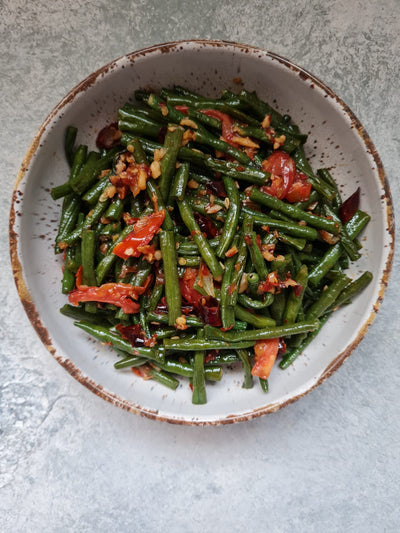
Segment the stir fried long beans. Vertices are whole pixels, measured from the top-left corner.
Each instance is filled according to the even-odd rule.
[[[361,256],[359,236],[371,218],[360,207],[360,190],[343,199],[329,169],[312,169],[304,146],[308,138],[287,115],[282,115],[254,93],[243,90],[237,95],[227,90],[214,100],[178,86],[163,89],[157,94],[143,90],[135,92],[135,100],[116,111],[117,122],[105,126],[98,134],[95,151],[75,142],[79,133],[73,125],[66,130],[65,155],[70,168],[68,180],[50,191],[54,200],[63,199],[59,227],[54,248],[56,254],[65,253],[61,289],[68,298],[60,313],[75,320],[75,325],[87,334],[112,347],[118,357],[114,365],[117,372],[133,371],[138,377],[153,380],[173,390],[180,386],[190,386],[193,404],[206,404],[208,382],[221,380],[227,367],[241,367],[243,389],[259,385],[261,394],[269,391],[268,379],[277,359],[282,370],[290,366],[321,331],[326,321],[342,306],[347,305],[373,280],[370,271],[361,273],[352,281],[346,267]]]

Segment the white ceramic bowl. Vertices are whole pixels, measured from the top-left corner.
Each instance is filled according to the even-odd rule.
[[[184,41],[155,46],[135,52],[110,63],[88,77],[69,93],[50,114],[36,135],[25,157],[16,183],[10,218],[10,237],[12,264],[19,293],[32,324],[51,354],[77,379],[98,395],[121,407],[148,417],[182,424],[215,424],[241,421],[273,411],[299,398],[319,384],[343,363],[365,334],[377,311],[387,283],[393,251],[394,225],[389,189],[379,157],[363,127],[344,103],[318,79],[282,57],[250,46],[218,41]],[[255,90],[260,97],[272,103],[282,112],[289,113],[305,133],[309,133],[306,151],[315,170],[320,167],[331,168],[344,196],[351,194],[357,186],[361,187],[361,208],[369,213],[372,219],[363,235],[363,256],[351,269],[350,274],[355,275],[364,270],[373,271],[374,280],[353,303],[333,315],[320,335],[287,372],[275,367],[270,378],[270,392],[265,395],[257,385],[251,390],[241,389],[242,375],[240,370],[226,373],[220,383],[208,386],[208,404],[203,406],[193,406],[187,381],[173,392],[157,384],[137,378],[131,371],[114,371],[115,357],[108,347],[89,339],[84,332],[73,326],[73,321],[61,315],[58,310],[67,300],[60,290],[61,258],[54,255],[53,244],[60,213],[60,203],[52,201],[49,192],[51,187],[65,181],[68,171],[63,150],[65,126],[74,125],[79,128],[78,141],[94,145],[97,131],[116,118],[116,109],[132,97],[135,89],[149,86],[156,89],[176,83],[215,98],[222,88],[239,90],[233,79],[240,77],[247,90]]]

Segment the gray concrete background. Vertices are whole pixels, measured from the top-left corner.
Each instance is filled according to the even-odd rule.
[[[150,44],[185,38],[214,38],[234,40],[265,48],[287,57],[321,78],[344,99],[363,123],[380,153],[389,179],[395,206],[399,200],[399,155],[400,4],[398,0],[365,1],[351,0],[307,0],[273,2],[194,1],[38,1],[0,0],[0,100],[1,200],[0,267],[0,532],[190,531],[319,532],[399,532],[399,386],[400,380],[398,291],[400,287],[398,255],[394,263],[391,281],[381,310],[363,342],[340,370],[307,397],[278,413],[236,426],[210,428],[178,427],[142,419],[111,406],[78,384],[56,363],[41,344],[21,308],[9,267],[7,229],[11,190],[23,156],[41,121],[66,92],[89,73],[118,56]]]

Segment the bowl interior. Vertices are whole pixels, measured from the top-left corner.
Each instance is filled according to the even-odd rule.
[[[24,280],[37,313],[30,307],[30,317],[57,358],[73,375],[102,396],[130,409],[171,421],[191,423],[213,423],[240,420],[276,409],[307,392],[345,359],[363,335],[374,314],[378,300],[382,295],[393,247],[393,239],[391,234],[390,195],[383,182],[383,171],[369,141],[355,119],[335,96],[316,79],[279,57],[259,50],[229,43],[187,42],[155,47],[123,57],[97,72],[79,85],[58,105],[41,128],[34,142],[36,149],[29,154],[15,192],[15,231],[17,235],[17,256],[21,266]],[[116,110],[133,96],[135,89],[146,87],[157,89],[178,84],[214,98],[224,87],[237,92],[242,86],[237,78],[241,79],[243,86],[270,102],[281,112],[290,114],[302,131],[309,134],[306,151],[314,170],[323,167],[330,168],[345,198],[361,186],[361,208],[371,214],[371,221],[362,238],[363,247],[362,258],[350,268],[350,275],[355,276],[367,269],[374,274],[374,281],[352,304],[335,313],[317,338],[289,370],[285,371],[275,368],[270,377],[270,391],[266,396],[257,385],[251,390],[241,389],[242,375],[238,368],[224,374],[222,383],[208,385],[208,403],[204,406],[192,406],[189,384],[185,379],[176,391],[172,392],[155,383],[142,381],[129,370],[116,372],[113,367],[116,357],[108,348],[91,339],[57,311],[67,300],[60,292],[62,258],[54,255],[53,246],[60,214],[61,203],[52,201],[49,188],[67,181],[68,169],[63,150],[64,131],[69,124],[79,128],[78,141],[94,148],[97,132],[105,125],[116,120]]]

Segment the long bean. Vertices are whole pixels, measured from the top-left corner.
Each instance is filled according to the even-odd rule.
[[[171,231],[160,231],[160,242],[163,261],[163,265],[165,277],[165,292],[168,309],[168,322],[171,327],[176,324],[178,319],[181,315],[181,295],[178,276],[177,266],[176,251],[174,233]]]
[[[297,220],[304,221],[313,227],[327,231],[336,235],[340,232],[341,225],[336,221],[308,213],[308,212],[295,207],[272,196],[264,193],[256,189],[252,189],[250,196],[250,199],[255,202],[266,206],[272,209],[277,209],[290,217]]]
[[[224,187],[227,193],[229,201],[229,209],[226,217],[223,230],[218,247],[216,251],[216,255],[221,258],[224,258],[225,254],[228,250],[237,231],[237,225],[239,220],[240,206],[239,195],[238,190],[232,178],[225,176],[223,178]]]
[[[230,331],[224,332],[217,328],[207,325],[204,328],[206,339],[224,341],[228,343],[232,343],[232,348],[235,343],[250,341],[262,340],[281,337],[311,331],[318,327],[318,321],[314,319],[289,325],[273,326],[261,329],[248,330],[241,332],[234,332]]]
[[[96,325],[85,322],[75,322],[75,325],[89,334],[104,343],[108,343],[130,354],[144,357],[156,361],[164,359],[163,350],[159,348],[152,348],[140,346],[134,346],[128,341],[124,339],[119,335],[111,331],[104,326]]]
[[[183,221],[190,232],[194,241],[198,247],[200,253],[205,262],[216,279],[220,279],[222,275],[223,270],[219,262],[209,244],[207,240],[204,236],[195,220],[191,209],[186,200],[178,202],[179,210]]]
[[[193,370],[193,376],[192,385],[193,383],[192,402],[194,404],[203,404],[207,403],[207,397],[205,383],[204,361],[205,357],[205,350],[199,350],[194,353]],[[197,334],[197,338],[201,339],[204,335],[202,330],[199,330]]]

